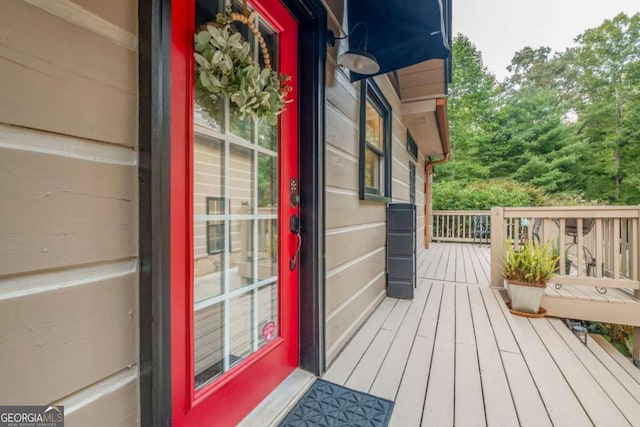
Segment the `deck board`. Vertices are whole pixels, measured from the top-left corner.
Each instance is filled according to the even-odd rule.
[[[455,315],[453,309],[456,289],[452,286],[444,286],[441,304],[446,309],[441,309],[438,321],[428,386],[425,401],[422,420],[422,426],[452,426],[454,421],[454,384],[455,354]]]
[[[386,318],[396,304],[397,300],[386,297],[346,347],[324,375],[324,379],[340,384],[344,384],[351,373],[377,333]]]
[[[546,347],[539,337],[528,319],[520,317],[513,317],[521,336],[521,348],[528,366],[544,402],[548,413],[553,423],[557,425],[592,425],[591,421],[585,412],[580,402],[565,379],[562,372],[547,351]]]
[[[482,388],[478,363],[478,355],[468,291],[465,286],[456,286],[455,293],[455,376],[455,425],[466,426],[486,426],[486,421]]]
[[[637,382],[640,383],[640,370],[636,368],[620,353],[609,343],[601,336],[593,335],[592,339],[596,340],[607,353]]]
[[[410,354],[411,350],[430,290],[427,286],[419,286],[415,293],[415,297],[408,310],[401,329],[397,333],[387,355],[373,384],[369,391],[374,395],[393,400],[395,399],[402,377],[404,369]]]
[[[548,351],[576,396],[594,424],[599,425],[612,425],[619,426],[630,425],[611,399],[602,389],[591,375],[585,370],[580,361],[566,346],[564,342],[553,329],[547,320],[543,319],[531,323],[536,332],[544,343]]]
[[[345,384],[348,387],[363,392],[368,392],[375,379],[378,372],[395,336],[395,332],[385,329],[380,329],[366,352],[360,360]]]
[[[518,420],[505,372],[501,362],[501,358],[493,330],[478,287],[470,287],[469,294],[476,336],[480,370],[482,381],[486,411],[487,425],[493,425],[510,426],[518,424]]]
[[[502,360],[512,393],[520,424],[524,426],[539,426],[552,425],[547,409],[544,404],[536,383],[532,376],[532,370],[536,370],[536,360],[525,361],[525,354],[531,354],[530,349],[516,325],[512,315],[508,310],[499,291],[494,290],[488,293],[481,289],[486,306],[492,306],[491,299],[502,315],[502,317],[492,316],[492,326],[503,318],[516,343],[519,352],[501,351]],[[498,335],[498,348],[510,348],[503,342],[504,336]]]
[[[592,338],[587,340],[587,346],[593,354],[609,371],[632,396],[640,403],[640,383],[634,379],[632,375],[628,372],[604,349],[605,346],[610,347],[617,354],[621,354],[600,336],[589,335]],[[627,363],[627,361],[623,359],[626,366],[631,364]],[[632,369],[638,369],[628,366]],[[632,374],[637,372],[631,371]]]
[[[409,301],[386,298],[330,367],[323,378],[395,401],[390,426],[470,425],[574,426],[599,425],[640,425],[640,371],[600,337],[591,338],[584,347],[558,319],[530,319],[513,316],[504,305],[504,293],[489,287],[488,247],[480,245],[441,243],[433,245],[419,261],[417,286],[414,299]],[[548,294],[561,301],[561,293],[573,295],[572,301],[588,296],[592,289],[571,292],[569,287],[559,292],[551,287]],[[618,302],[610,302],[617,307],[629,305]],[[607,302],[617,299],[609,295]]]
[[[576,339],[572,332],[558,319],[552,319],[549,323],[575,355],[586,372],[590,374],[615,405],[622,413],[628,421],[632,423],[640,421],[640,404],[611,373],[589,349]]]
[[[437,322],[441,304],[443,285],[421,280],[419,287],[429,288],[429,293],[407,364],[402,377],[396,398],[396,405],[389,425],[396,426],[419,426],[421,422],[431,364],[436,332]]]

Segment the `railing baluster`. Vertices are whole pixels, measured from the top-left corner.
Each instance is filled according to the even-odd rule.
[[[601,278],[603,277],[603,231],[603,219],[598,218],[595,225],[596,227],[596,244],[596,277]]]
[[[638,219],[636,218],[631,221],[631,227],[630,242],[629,246],[630,248],[629,253],[630,263],[632,267],[631,272],[631,278],[634,280],[639,280],[640,278],[638,274],[639,269],[638,262],[640,262],[638,258],[639,242],[638,230],[639,226]]]
[[[467,230],[466,226],[467,220],[468,217],[465,215],[462,216],[463,224],[463,230],[462,235],[463,239],[467,239]]]
[[[583,218],[577,218],[577,231],[576,229],[577,237],[577,247],[576,251],[577,263],[578,277],[583,277],[584,275],[583,271],[584,263],[583,254],[584,256],[583,222]]]
[[[560,259],[559,266],[560,270],[559,275],[569,275],[566,271],[566,262],[565,239],[565,219],[560,217],[559,222],[559,227],[558,250]]]
[[[629,276],[628,271],[629,264],[628,263],[628,255],[629,257],[628,248],[628,219],[622,219],[621,224],[621,249],[620,247],[621,255],[621,269],[620,273],[624,276]]]
[[[613,279],[619,279],[620,273],[620,261],[619,257],[620,253],[620,218],[614,218],[613,250],[614,257],[613,262]]]

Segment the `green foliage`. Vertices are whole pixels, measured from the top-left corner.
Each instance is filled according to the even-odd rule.
[[[494,113],[497,94],[495,77],[489,73],[483,64],[481,54],[468,38],[462,35],[458,35],[453,44],[452,59],[453,63],[452,80],[448,96],[451,149],[451,158],[455,160],[440,166],[438,172],[441,180],[453,180],[458,179],[467,180],[488,178],[490,168],[478,161],[485,146],[490,143],[493,130],[493,122],[491,118]]]
[[[515,181],[535,187],[548,194],[538,202],[563,201],[574,204],[580,201],[613,204],[640,204],[640,14],[629,16],[622,13],[611,20],[606,20],[598,27],[587,30],[576,38],[576,46],[554,55],[548,47],[526,47],[515,53],[508,69],[511,75],[502,83],[498,83],[483,64],[481,54],[467,37],[458,34],[453,43],[453,66],[449,100],[450,140],[452,150],[450,162],[437,166],[434,190],[434,200],[439,209],[490,207],[477,199],[487,199],[464,191],[469,185],[486,180]],[[507,198],[501,205],[518,205],[520,199]]]
[[[510,242],[506,242],[505,247],[505,253],[502,274],[505,279],[529,283],[544,284],[552,277],[557,274],[558,266],[557,267],[558,258],[554,253],[552,245],[548,242],[543,245],[538,244],[533,241],[528,241],[521,245],[517,251]]]
[[[576,83],[571,95],[582,126],[582,132],[590,145],[586,156],[585,169],[581,177],[588,198],[599,198],[615,204],[636,204],[640,202],[638,159],[640,139],[638,132],[638,111],[640,104],[640,13],[630,17],[622,13],[611,20],[605,20],[599,27],[587,30],[576,38],[578,45],[566,54],[571,60],[568,71]]]
[[[586,326],[590,333],[602,335],[619,351],[627,357],[631,357],[633,349],[633,326],[606,323],[592,322],[586,322]]]
[[[195,54],[194,58],[198,66],[196,82],[197,88],[202,92],[206,91],[213,101],[222,96],[228,96],[231,102],[237,105],[243,118],[247,113],[255,119],[265,119],[268,124],[273,125],[277,124],[277,117],[284,108],[290,87],[284,82],[289,78],[269,69],[263,69],[255,62],[248,43],[242,39],[242,35],[232,27],[231,9],[229,5],[225,14],[218,14],[216,18],[219,25],[208,24],[205,31],[198,32],[194,37]],[[210,103],[205,101],[199,104],[207,109]]]
[[[460,181],[444,181],[433,187],[433,209],[438,210],[487,210],[494,206],[507,206],[514,207],[546,205],[544,192],[533,186],[508,180],[500,180],[498,181],[476,181],[466,184]]]

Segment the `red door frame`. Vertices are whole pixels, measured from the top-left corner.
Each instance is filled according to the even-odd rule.
[[[288,375],[298,364],[298,295],[297,270],[290,274],[287,262],[296,246],[293,235],[288,232],[289,216],[298,213],[298,208],[292,208],[288,202],[290,178],[298,178],[298,115],[297,95],[298,33],[296,21],[278,0],[260,0],[259,4],[251,2],[253,7],[273,25],[279,34],[279,62],[281,72],[292,77],[290,83],[293,89],[289,97],[293,100],[282,114],[280,121],[279,228],[279,282],[280,302],[279,306],[280,336],[211,384],[198,391],[194,390],[193,346],[192,237],[192,211],[193,77],[193,45],[195,0],[173,2],[171,17],[172,24],[171,73],[171,148],[170,187],[171,205],[170,209],[171,309],[171,352],[172,420],[174,426],[235,425]]]

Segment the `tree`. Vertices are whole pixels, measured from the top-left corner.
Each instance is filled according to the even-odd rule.
[[[450,199],[454,194],[474,200],[477,182],[515,181],[539,188],[555,199],[576,202],[584,200],[623,204],[640,204],[640,14],[630,16],[620,14],[611,20],[606,20],[599,27],[587,30],[576,38],[576,46],[554,55],[548,47],[526,47],[515,53],[509,66],[510,76],[499,86],[483,64],[481,54],[467,37],[458,34],[453,45],[453,78],[450,87],[449,111],[452,158],[450,162],[438,167],[436,183],[452,182],[442,193],[450,206],[463,206],[463,201]]]
[[[606,20],[599,27],[587,30],[576,38],[578,46],[566,54],[571,58],[571,71],[576,83],[573,96],[580,119],[582,130],[589,144],[589,166],[583,175],[585,188],[590,197],[603,199],[616,203],[637,203],[640,199],[638,195],[640,177],[637,164],[639,143],[637,113],[640,103],[640,74],[638,70],[640,59],[640,13],[631,16],[621,13],[612,20]]]
[[[483,149],[491,140],[493,132],[493,117],[495,110],[496,82],[494,77],[483,64],[481,53],[466,36],[458,34],[453,41],[452,52],[452,81],[449,88],[448,109],[450,128],[451,152],[452,161],[438,168],[437,181],[459,179],[467,181],[479,178],[486,178],[489,171],[488,167],[478,160]]]

